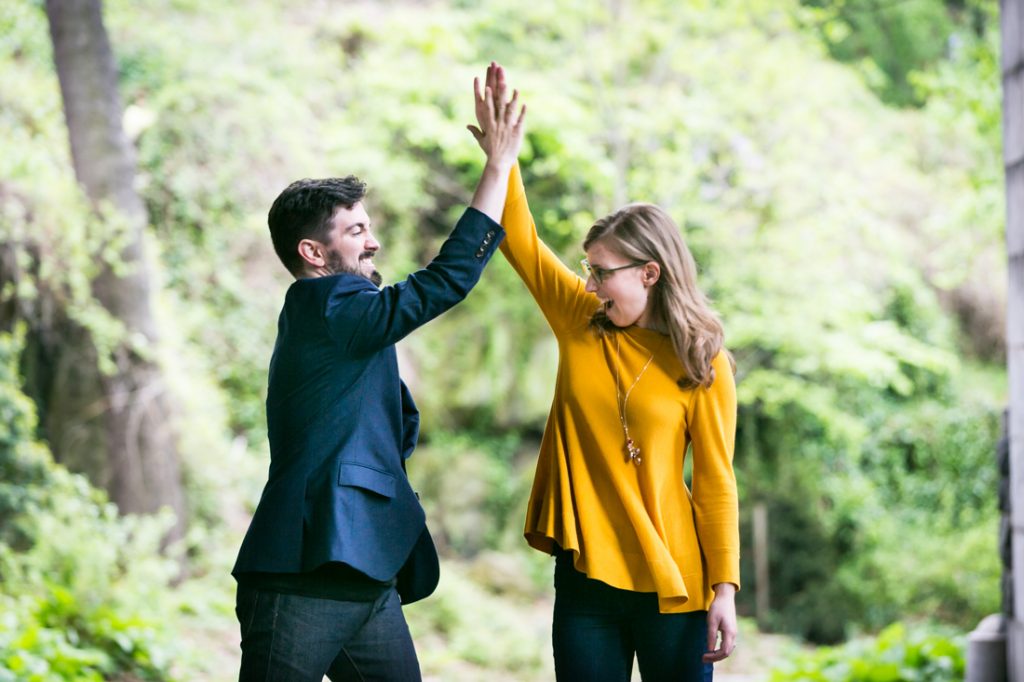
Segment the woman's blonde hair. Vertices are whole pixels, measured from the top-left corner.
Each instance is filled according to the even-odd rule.
[[[723,348],[724,336],[722,324],[705,295],[698,287],[696,262],[683,240],[678,227],[669,215],[657,205],[636,203],[626,206],[597,221],[589,231],[584,242],[584,251],[599,242],[627,259],[637,262],[657,262],[661,270],[659,279],[650,290],[652,320],[659,331],[667,332],[686,373],[678,382],[683,389],[711,385],[715,377],[712,361]],[[602,308],[591,317],[590,325],[597,333],[604,334],[617,329]],[[734,371],[736,366],[730,354],[729,359]]]

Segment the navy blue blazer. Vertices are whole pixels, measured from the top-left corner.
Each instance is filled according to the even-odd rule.
[[[500,226],[478,210],[468,208],[432,263],[397,284],[379,289],[361,275],[345,274],[297,280],[288,290],[278,324],[278,335],[270,365],[267,410],[270,456],[269,477],[232,571],[294,573],[312,570],[328,561],[342,562],[381,582],[395,577],[424,528],[426,518],[405,474],[403,464],[416,445],[420,416],[408,389],[400,377],[394,343],[462,300],[474,286],[505,233]]]

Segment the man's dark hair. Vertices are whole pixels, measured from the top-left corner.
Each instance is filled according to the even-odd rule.
[[[366,195],[366,184],[351,175],[343,178],[304,179],[291,183],[275,200],[268,214],[268,223],[275,251],[284,265],[293,275],[298,276],[302,273],[305,263],[298,253],[297,246],[302,239],[309,239],[324,242],[330,229],[335,211],[342,206],[349,210]]]

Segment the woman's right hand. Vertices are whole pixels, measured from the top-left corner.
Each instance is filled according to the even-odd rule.
[[[507,89],[503,67],[492,61],[487,70],[483,91],[481,92],[479,78],[474,78],[474,92],[475,110],[478,126],[467,126],[487,156],[488,163],[495,164],[502,168],[509,168],[516,162],[524,134],[524,120],[527,106],[522,105],[517,116],[518,91],[514,89],[511,100],[506,101]]]

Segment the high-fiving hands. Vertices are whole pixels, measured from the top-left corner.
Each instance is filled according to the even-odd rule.
[[[525,104],[516,112],[518,101],[518,91],[514,92],[511,101],[506,101],[507,88],[503,69],[493,61],[487,69],[484,89],[481,93],[479,78],[474,79],[475,110],[478,126],[467,126],[487,156],[486,162],[470,206],[484,213],[497,223],[501,221],[510,171],[516,162],[524,135]]]
[[[510,166],[515,163],[523,138],[526,106],[522,104],[517,115],[518,90],[514,90],[511,99],[507,100],[507,87],[504,68],[492,61],[487,70],[483,91],[481,91],[479,78],[474,78],[474,92],[475,112],[478,126],[471,125],[467,126],[487,156],[488,161]]]

